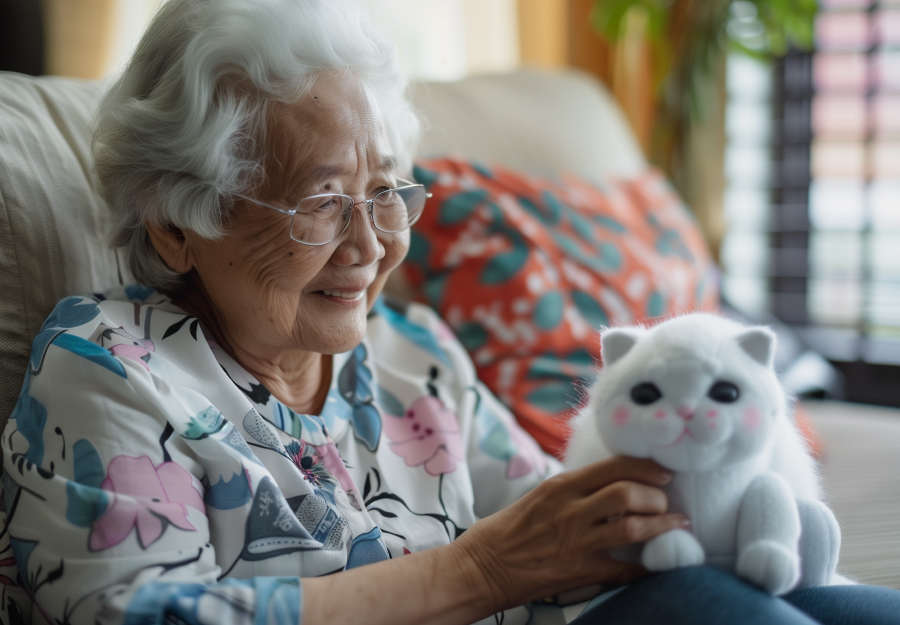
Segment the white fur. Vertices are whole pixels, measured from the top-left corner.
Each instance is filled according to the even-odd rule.
[[[705,563],[725,568],[774,594],[783,594],[798,584],[801,569],[800,548],[801,519],[797,501],[814,503],[799,508],[824,517],[815,527],[826,527],[823,549],[832,548],[827,557],[815,558],[819,570],[802,573],[821,582],[829,579],[836,563],[836,523],[822,500],[816,466],[787,411],[787,400],[771,366],[776,337],[766,328],[744,326],[729,320],[702,313],[674,318],[648,330],[641,327],[603,330],[601,337],[604,368],[591,391],[589,404],[572,420],[572,434],[566,456],[566,468],[577,468],[616,454],[650,458],[675,472],[674,480],[665,487],[670,510],[686,514],[692,521],[691,531],[675,530],[645,543],[640,559],[648,569],[658,571]],[[652,384],[660,396],[651,390],[634,395],[637,386]],[[729,383],[738,391],[736,400],[728,401]],[[625,549],[616,557],[627,557]]]

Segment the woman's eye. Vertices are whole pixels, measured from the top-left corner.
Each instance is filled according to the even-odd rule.
[[[720,381],[713,384],[708,393],[708,397],[719,403],[734,403],[739,397],[739,390],[735,384],[724,381]]]
[[[327,198],[322,198],[316,210],[326,210],[333,209],[337,203],[336,198],[332,197]]]
[[[653,403],[662,397],[662,394],[659,388],[653,383],[645,382],[634,386],[631,390],[631,398],[633,402],[639,405],[648,405]]]

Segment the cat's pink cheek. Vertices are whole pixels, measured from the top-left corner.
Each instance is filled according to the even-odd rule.
[[[614,424],[619,426],[623,426],[627,423],[630,416],[630,411],[627,407],[623,406],[618,406],[613,412],[612,416]]]
[[[709,429],[714,430],[716,429],[718,424],[715,419],[719,416],[716,410],[709,410],[706,415],[708,420],[708,425]]]
[[[660,410],[656,412],[655,411],[654,416],[657,420],[661,420],[665,418],[666,416],[666,412],[661,410]]]
[[[743,413],[743,421],[745,428],[752,431],[756,429],[760,426],[762,419],[761,414],[756,406],[748,406]]]

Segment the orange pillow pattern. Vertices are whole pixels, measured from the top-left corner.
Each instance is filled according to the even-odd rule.
[[[559,455],[563,450],[568,431],[565,424],[598,369],[600,326],[645,323],[692,310],[716,311],[718,299],[716,270],[696,222],[660,173],[651,169],[638,178],[595,186],[570,175],[556,181],[525,175],[496,166],[490,169],[457,157],[420,161],[413,174],[433,195],[424,214],[413,229],[404,271],[418,298],[434,307],[452,327],[473,358],[480,379],[506,404],[546,451]]]

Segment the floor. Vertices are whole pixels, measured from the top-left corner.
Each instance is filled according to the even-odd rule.
[[[841,525],[843,538],[838,572],[860,582],[886,586],[900,589],[900,410],[835,402],[804,402],[804,406],[815,428],[824,438],[823,477],[829,501]]]

